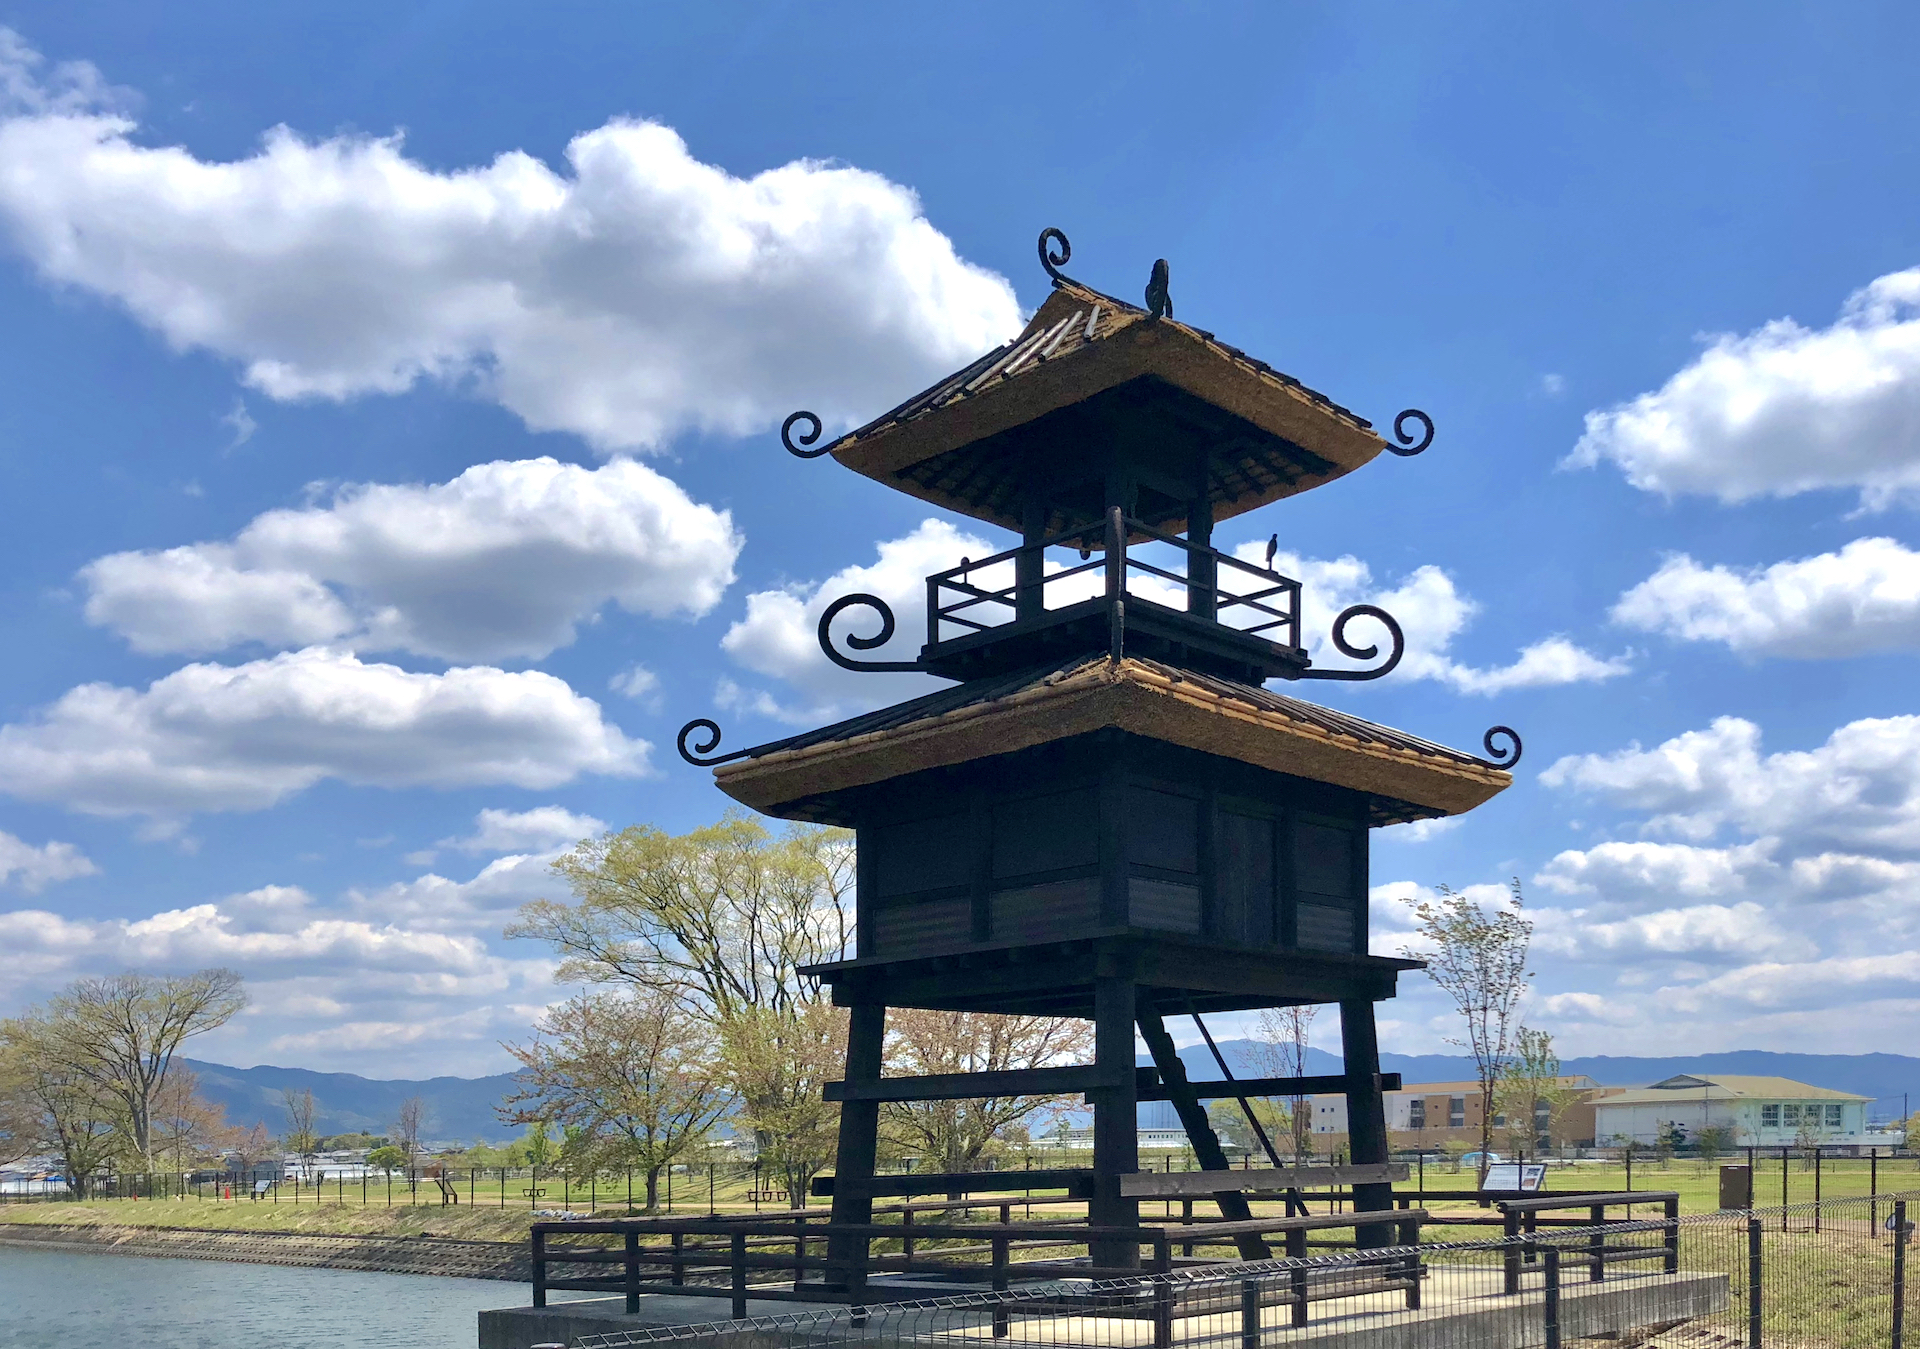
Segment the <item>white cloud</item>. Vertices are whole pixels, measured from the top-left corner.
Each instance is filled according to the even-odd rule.
[[[339,902],[325,903],[298,887],[275,885],[138,918],[87,919],[30,909],[1,912],[0,1011],[10,1012],[80,977],[133,968],[168,973],[219,964],[240,970],[252,1003],[235,1022],[194,1044],[195,1054],[244,1064],[295,1051],[308,1066],[365,1072],[372,1053],[380,1075],[498,1072],[504,1065],[496,1040],[522,1034],[538,1007],[551,999],[553,962],[531,949],[508,958],[489,950],[486,937],[499,929],[502,908],[532,897],[531,877],[516,877],[512,865],[495,864],[466,884],[450,882],[404,899],[398,886],[370,897],[351,892]],[[433,1028],[412,1053],[408,1036],[372,1034],[373,1026]]]
[[[1452,831],[1464,823],[1464,816],[1454,816],[1419,820],[1386,827],[1379,835],[1381,839],[1415,844],[1428,842],[1441,835]]]
[[[1685,640],[1720,642],[1739,653],[1813,659],[1843,657],[1920,648],[1920,555],[1888,537],[1855,539],[1838,551],[1752,569],[1704,567],[1685,554],[1669,557],[1653,575],[1624,594],[1611,613],[1615,621]]]
[[[1484,669],[1463,664],[1451,655],[1452,645],[1479,613],[1479,604],[1460,592],[1452,577],[1438,566],[1422,565],[1391,587],[1375,582],[1369,565],[1351,555],[1325,561],[1282,552],[1275,556],[1275,569],[1302,582],[1302,636],[1317,667],[1352,668],[1356,664],[1333,648],[1328,635],[1335,615],[1353,604],[1371,604],[1385,609],[1398,620],[1408,643],[1401,664],[1388,679],[1431,679],[1466,694],[1488,696],[1517,689],[1602,681],[1629,671],[1625,657],[1598,657],[1560,636],[1546,638],[1523,649],[1511,664]],[[1347,632],[1350,644],[1386,646],[1386,634],[1371,620],[1357,619]],[[1234,556],[1257,565],[1264,561],[1265,543],[1249,542],[1234,549]]]
[[[517,150],[481,166],[440,172],[406,156],[399,136],[310,139],[278,126],[247,159],[211,163],[183,148],[140,145],[135,122],[102,106],[97,80],[36,84],[31,55],[15,40],[0,56],[0,79],[20,92],[0,130],[0,221],[43,277],[112,299],[179,349],[201,348],[242,363],[247,384],[278,400],[398,392],[423,379],[464,382],[540,430],[573,431],[603,450],[655,447],[687,428],[744,435],[803,405],[845,425],[993,346],[1019,328],[1021,313],[1007,281],[959,259],[909,189],[857,168],[804,159],[742,179],[695,159],[676,132],[657,123],[614,120],[568,144],[564,174]]]
[[[1704,494],[1734,503],[1762,496],[1784,497],[1825,488],[1855,488],[1866,508],[1880,508],[1920,486],[1920,267],[1882,276],[1848,298],[1835,324],[1812,331],[1789,319],[1774,320],[1745,335],[1724,334],[1707,339],[1706,350],[1659,389],[1612,408],[1587,414],[1584,434],[1565,463],[1588,468],[1606,459],[1620,466],[1633,486],[1665,495]]]
[[[1807,840],[1828,841],[1851,847],[1910,851],[1920,848],[1920,715],[1857,720],[1838,729],[1818,749],[1761,755],[1761,729],[1743,718],[1720,717],[1706,730],[1685,732],[1648,751],[1636,744],[1615,754],[1566,756],[1542,773],[1544,784],[1601,796],[1624,808],[1649,814],[1648,830],[1703,841],[1727,826],[1751,836],[1779,836],[1797,845]]]
[[[592,470],[544,458],[475,465],[447,483],[429,486],[365,484],[340,488],[322,505],[265,512],[227,542],[106,555],[82,568],[89,621],[121,632],[138,651],[205,654],[250,641],[276,646],[328,643],[366,650],[402,650],[456,661],[541,656],[574,640],[577,627],[609,604],[658,617],[707,613],[725,593],[742,542],[727,513],[696,503],[674,483],[633,460],[618,460]]]
[[[481,810],[476,817],[474,833],[466,837],[442,839],[437,846],[472,853],[499,853],[537,851],[568,846],[580,840],[606,832],[607,823],[592,816],[569,811],[556,804],[516,812],[491,808]]]
[[[1556,373],[1545,373],[1540,378],[1540,390],[1545,396],[1556,397],[1564,393],[1566,386],[1566,380],[1563,375]]]
[[[747,690],[726,680],[719,695],[720,706],[775,717],[796,724],[811,724],[857,709],[899,701],[944,685],[928,676],[914,674],[850,672],[833,665],[818,648],[818,617],[832,601],[852,593],[870,593],[888,602],[897,619],[895,637],[884,647],[850,653],[864,660],[914,660],[925,639],[925,576],[958,564],[962,557],[987,557],[1000,550],[977,535],[965,534],[943,520],[927,519],[906,537],[877,543],[877,562],[845,568],[816,585],[755,592],[748,596],[746,617],[734,623],[722,639],[722,647],[737,664],[759,675],[781,679],[802,695],[803,703],[788,707],[763,690]],[[843,616],[835,627],[843,650],[845,634],[872,636],[879,624],[872,610],[857,609]]]
[[[0,882],[13,881],[29,893],[37,892],[48,884],[75,878],[99,874],[99,868],[73,844],[55,841],[39,846],[30,845],[12,834],[0,830]]]
[[[219,422],[234,433],[227,449],[235,449],[248,442],[258,429],[258,424],[248,411],[244,399],[236,397],[230,411],[219,418]]]
[[[25,721],[0,727],[0,786],[15,796],[60,802],[72,809],[102,815],[144,815],[166,821],[203,811],[260,809],[325,779],[382,787],[504,785],[546,790],[587,773],[634,776],[646,773],[649,746],[603,720],[599,707],[549,674],[466,666],[435,675],[362,662],[345,652],[313,648],[235,666],[193,664],[157,680],[144,691],[98,683],[79,686]]]
[[[1691,897],[1722,896],[1745,889],[1755,872],[1773,873],[1778,870],[1771,858],[1777,842],[1768,840],[1720,849],[1654,842],[1606,842],[1586,850],[1566,850],[1556,855],[1535,878],[1536,883],[1561,894],[1628,893]]]
[[[661,683],[658,674],[643,665],[636,665],[616,675],[609,682],[610,691],[620,694],[639,703],[649,712],[658,712],[662,706]]]
[[[1733,957],[1744,959],[1812,951],[1812,942],[1785,932],[1768,909],[1756,902],[1744,901],[1733,905],[1707,904],[1670,908],[1608,921],[1565,921],[1543,922],[1535,944],[1539,951],[1593,960],[1662,958],[1721,959]]]

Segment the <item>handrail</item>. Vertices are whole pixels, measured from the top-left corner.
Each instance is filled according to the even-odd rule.
[[[928,577],[927,640],[930,647],[941,644],[943,624],[951,623],[980,633],[1001,625],[966,616],[966,611],[997,605],[1017,617],[1023,591],[1044,593],[1046,587],[1109,566],[1108,558],[1091,559],[1091,552],[1110,553],[1110,522],[1105,520],[1050,535],[1032,544],[1024,543],[980,559],[969,559]],[[1148,575],[1188,588],[1190,598],[1201,591],[1200,610],[1212,618],[1221,610],[1241,606],[1269,619],[1237,630],[1255,637],[1278,627],[1286,630],[1278,645],[1299,648],[1301,582],[1266,567],[1260,567],[1203,544],[1164,533],[1132,517],[1122,516],[1119,550],[1124,558],[1123,572]],[[1017,577],[1004,587],[989,589],[973,582],[974,573],[1029,556],[1043,556],[1048,548],[1076,545],[1082,550],[1082,562],[1030,582]],[[1184,576],[1126,553],[1135,540],[1167,545],[1185,553],[1189,563]],[[1273,583],[1263,588],[1237,592],[1220,589],[1217,570],[1221,567]],[[1264,602],[1276,596],[1286,596],[1285,609]],[[946,591],[956,592],[961,598],[948,602]]]

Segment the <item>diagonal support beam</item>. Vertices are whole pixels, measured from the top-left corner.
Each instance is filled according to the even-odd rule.
[[[1187,1081],[1184,1065],[1156,1007],[1144,997],[1136,1007],[1136,1020],[1167,1092],[1167,1098],[1174,1106],[1204,1171],[1229,1171],[1228,1161],[1204,1110]],[[1235,1190],[1215,1192],[1214,1198],[1227,1221],[1251,1221],[1252,1214],[1246,1197]],[[1271,1250],[1258,1234],[1249,1233],[1235,1237],[1242,1260],[1270,1260]]]

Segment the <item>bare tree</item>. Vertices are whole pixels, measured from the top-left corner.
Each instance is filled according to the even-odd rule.
[[[318,1150],[318,1136],[316,1130],[317,1107],[312,1091],[306,1088],[295,1089],[290,1087],[282,1090],[283,1106],[287,1120],[287,1130],[283,1137],[286,1148],[310,1164],[313,1156]]]
[[[45,1018],[47,1031],[58,1042],[56,1054],[71,1069],[117,1100],[131,1147],[146,1168],[155,1166],[151,1113],[155,1096],[164,1084],[175,1053],[186,1039],[220,1027],[247,1004],[238,973],[216,967],[185,976],[152,976],[128,973],[112,977],[80,980],[49,1001]]]
[[[156,1154],[169,1161],[172,1169],[180,1172],[217,1156],[236,1141],[240,1132],[226,1123],[222,1106],[199,1097],[197,1075],[183,1065],[175,1065],[153,1100],[152,1127]]]
[[[237,1165],[238,1172],[251,1180],[256,1169],[264,1162],[272,1158],[279,1150],[278,1142],[267,1130],[263,1122],[258,1121],[249,1129],[239,1133],[232,1146],[232,1156]]]
[[[840,1075],[840,1065],[823,1062],[823,1053],[845,1053],[845,1014],[824,1001],[818,982],[800,973],[803,967],[843,957],[853,942],[853,837],[844,830],[795,825],[777,836],[742,814],[730,813],[718,823],[678,836],[640,825],[583,842],[553,865],[577,898],[573,904],[543,900],[524,907],[507,935],[547,940],[563,956],[558,981],[624,984],[672,997],[715,1030],[727,1064],[731,1088],[763,1158],[780,1160],[792,1178],[812,1175],[831,1150],[820,1137],[838,1120],[838,1107],[819,1100],[820,1083]]]
[[[1437,887],[1439,899],[1412,904],[1419,946],[1408,948],[1407,955],[1426,962],[1428,975],[1450,997],[1466,1023],[1466,1037],[1448,1041],[1465,1047],[1474,1060],[1481,1098],[1479,1179],[1484,1184],[1492,1143],[1497,1085],[1513,1050],[1519,1007],[1533,977],[1527,966],[1533,922],[1525,916],[1520,881],[1514,878],[1506,902],[1486,907],[1444,885]]]
[[[517,1088],[498,1110],[505,1122],[535,1125],[556,1122],[583,1135],[594,1165],[630,1165],[645,1171],[647,1210],[656,1208],[660,1172],[705,1136],[729,1104],[724,1074],[711,1028],[689,1016],[676,1000],[659,992],[639,989],[632,994],[586,994],[550,1010],[536,1023],[536,1039],[527,1046],[504,1046],[521,1064]]]
[[[1310,1026],[1320,1010],[1317,1005],[1307,1004],[1266,1009],[1262,1011],[1253,1036],[1255,1065],[1263,1076],[1296,1077],[1306,1076]],[[1310,1097],[1295,1096],[1286,1098],[1284,1117],[1292,1142],[1292,1154],[1296,1163],[1309,1152],[1311,1121]]]
[[[893,1008],[888,1015],[889,1057],[902,1073],[913,1075],[995,1072],[1081,1061],[1092,1048],[1091,1023],[1071,1018]],[[884,1107],[883,1126],[895,1145],[918,1153],[938,1172],[971,1171],[1010,1128],[1060,1108],[1069,1098],[1057,1096],[1026,1096],[976,1100],[890,1103]]]
[[[395,1123],[392,1128],[393,1143],[403,1151],[406,1157],[406,1166],[410,1169],[415,1166],[420,1147],[421,1136],[428,1114],[426,1102],[420,1096],[411,1096],[401,1102]]]
[[[127,1140],[118,1101],[68,1062],[63,1041],[44,1014],[31,1014],[0,1024],[0,1040],[9,1062],[8,1074],[17,1078],[29,1116],[23,1122],[41,1146],[59,1154],[71,1191],[76,1198],[86,1198],[96,1174],[125,1153]]]

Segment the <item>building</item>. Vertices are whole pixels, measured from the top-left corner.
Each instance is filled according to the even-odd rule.
[[[1385,1095],[1387,1129],[1396,1150],[1438,1150],[1452,1142],[1479,1145],[1484,1101],[1478,1081],[1409,1084]],[[1607,1090],[1585,1075],[1565,1075],[1556,1080],[1570,1097],[1549,1122],[1541,1110],[1534,1133],[1535,1140],[1547,1139],[1554,1147],[1591,1145],[1595,1138],[1594,1101]],[[1318,1138],[1345,1134],[1347,1126],[1344,1096],[1320,1095],[1312,1099],[1312,1131]],[[1493,1122],[1497,1137],[1496,1148],[1509,1146],[1507,1118],[1497,1113]]]
[[[1610,1091],[1595,1103],[1597,1140],[1602,1143],[1630,1141],[1637,1144],[1658,1144],[1679,1129],[1679,1141],[1692,1141],[1703,1128],[1727,1129],[1726,1140],[1735,1146],[1778,1146],[1813,1143],[1824,1146],[1855,1147],[1869,1145],[1865,1115],[1871,1098],[1770,1076],[1681,1074],[1641,1088]]]

